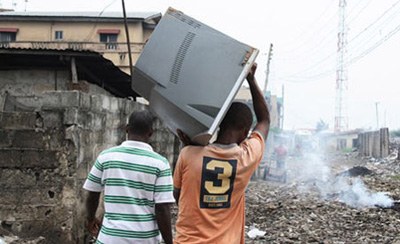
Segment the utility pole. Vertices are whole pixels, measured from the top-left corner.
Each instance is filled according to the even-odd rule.
[[[132,72],[133,66],[131,52],[130,39],[129,35],[129,31],[128,26],[126,13],[125,4],[124,0],[122,0],[122,4],[124,20],[125,29],[127,42],[128,53],[129,61],[130,72],[129,72],[131,79],[131,84],[132,82]]]
[[[273,52],[272,54],[273,50],[273,45],[271,42],[268,55],[268,57],[266,71],[266,77],[263,91],[265,96],[267,92],[268,79],[269,79],[270,62],[272,58]]]
[[[346,63],[347,49],[347,28],[345,20],[346,0],[339,0],[339,15],[338,38],[337,60],[336,79],[335,119],[334,128],[334,132],[339,132],[344,131],[348,129],[347,100],[348,86],[348,80]]]
[[[379,131],[379,113],[378,108],[379,102],[375,102],[376,110],[376,114],[377,128]]]

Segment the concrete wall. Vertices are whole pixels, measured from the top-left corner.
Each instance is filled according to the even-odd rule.
[[[23,102],[29,99],[33,101],[25,103],[30,104],[34,106],[41,106],[32,99],[46,91],[61,91],[70,89],[71,81],[70,70],[29,70],[25,69],[23,70],[8,70],[10,71],[0,70],[0,94],[4,94],[6,91],[11,95],[17,98]],[[80,80],[78,85],[85,88],[88,94],[101,94],[111,96],[111,93],[96,85]]]
[[[375,131],[360,133],[358,138],[359,148],[358,146],[360,156],[371,156],[375,158],[380,158],[387,157],[389,154],[389,132],[388,128],[382,128],[378,131]]]
[[[19,71],[0,71],[0,213],[0,230],[7,230],[20,237],[31,237],[44,236],[48,243],[87,243],[84,209],[85,192],[82,186],[98,154],[104,149],[118,145],[125,140],[125,128],[127,117],[136,109],[146,109],[145,105],[126,99],[111,97],[108,92],[93,84],[89,84],[89,94],[78,91],[68,91],[69,77],[68,71],[34,70],[21,70]],[[180,144],[178,139],[158,120],[154,124],[155,131],[151,141],[154,150],[167,157],[171,164],[177,159]]]
[[[102,95],[90,95],[76,91],[44,92],[37,100],[42,105],[32,112],[10,111],[0,111],[0,219],[2,228],[11,231],[15,235],[22,237],[29,237],[44,236],[49,243],[87,243],[84,221],[84,200],[86,196],[82,186],[96,157],[102,150],[119,144],[125,140],[125,126],[127,116],[136,109],[145,109],[144,105],[129,100],[110,97]],[[158,120],[155,124],[155,133],[151,143],[155,150],[167,157],[172,163],[177,153],[175,149],[177,145],[175,136],[164,127]]]

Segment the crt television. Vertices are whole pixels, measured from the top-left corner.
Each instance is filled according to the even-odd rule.
[[[149,101],[150,109],[176,134],[176,129],[180,129],[188,135],[194,142],[204,145],[208,143],[217,130],[219,125],[252,66],[258,53],[257,49],[242,43],[172,8],[169,8],[156,27],[146,44],[132,72],[133,78],[132,89]]]

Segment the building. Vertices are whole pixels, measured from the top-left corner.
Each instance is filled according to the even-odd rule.
[[[362,131],[358,129],[354,129],[356,130],[347,131],[343,132],[333,133],[325,131],[320,133],[317,135],[318,141],[318,146],[320,150],[323,150],[327,152],[344,152],[353,150],[357,148],[358,146],[358,141],[359,133]]]
[[[265,98],[269,107],[271,119],[271,128],[280,129],[278,130],[283,130],[283,98],[275,95],[272,95],[270,91],[267,91]],[[252,106],[252,99],[250,89],[247,87],[242,86],[240,90],[238,92],[235,98],[236,100],[241,101],[247,103]]]
[[[129,74],[129,62],[126,33],[122,13],[116,12],[108,12],[100,14],[93,12],[18,12],[6,11],[0,13],[0,47],[41,49],[74,50],[86,50],[95,51],[103,55],[103,57],[110,60],[123,71]],[[141,52],[144,44],[161,18],[161,13],[153,12],[127,12],[127,18],[133,63],[135,63]]]

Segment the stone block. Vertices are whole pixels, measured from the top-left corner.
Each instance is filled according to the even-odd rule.
[[[81,109],[88,110],[90,109],[91,105],[91,97],[90,95],[85,93],[81,93],[80,96],[80,105]]]
[[[88,125],[88,114],[86,111],[82,111],[78,108],[68,108],[64,111],[63,122],[66,125],[77,125],[81,127],[87,127]]]
[[[0,199],[0,205],[2,204],[6,205],[6,204],[22,206],[20,205],[37,205],[35,206],[42,205],[57,204],[57,199],[59,198],[60,192],[56,194],[54,190],[49,188],[38,188],[34,186],[29,188],[11,189],[4,189],[2,192],[2,196]]]
[[[64,130],[56,128],[52,128],[52,129],[47,130],[45,134],[44,135],[44,142],[45,144],[44,149],[49,151],[58,150],[65,145],[65,134]]]
[[[42,102],[43,109],[44,108],[53,108],[72,107],[79,107],[80,105],[80,92],[78,91],[47,91],[43,93]]]
[[[43,124],[45,129],[50,128],[61,128],[63,124],[63,117],[64,111],[62,110],[44,110],[40,111],[40,114],[43,119]]]
[[[27,150],[16,149],[0,149],[0,168],[48,168],[48,169],[55,168],[58,166],[57,152],[55,151]]]
[[[110,112],[111,106],[111,101],[112,97],[108,97],[110,96],[96,94],[91,96],[91,110],[95,112]]]
[[[44,149],[43,132],[27,131],[21,131],[19,130],[15,132],[13,140],[12,145],[15,148],[27,148],[32,149],[30,148],[39,149]]]
[[[14,188],[31,187],[37,184],[37,178],[38,174],[32,170],[9,169],[0,168],[0,180],[1,178],[0,185],[1,189],[10,188]]]
[[[88,162],[81,162],[83,163],[79,163],[77,167],[77,173],[76,175],[77,179],[83,180],[87,180],[86,179],[90,171],[89,164]]]
[[[103,95],[101,95],[102,99],[102,111],[110,111],[111,109],[111,97]]]
[[[115,97],[111,97],[110,100],[110,112],[115,113],[119,113],[119,100],[121,100]]]
[[[102,96],[100,95],[92,95],[91,98],[91,111],[94,112],[101,112],[102,110]]]
[[[42,107],[43,103],[43,101],[42,97],[32,96],[27,97],[23,96],[25,97],[16,97],[16,101],[19,103],[31,108],[38,108]]]
[[[54,91],[55,89],[55,88],[54,84],[35,84],[33,87],[34,92],[35,94],[39,94],[46,91]]]
[[[12,146],[12,139],[14,135],[14,131],[10,130],[1,130],[0,128],[0,148],[7,148]]]
[[[60,101],[60,106],[63,107],[79,107],[80,105],[80,92],[78,91],[63,91],[61,92]]]
[[[42,99],[42,108],[60,108],[61,104],[61,92],[57,91],[47,91],[45,92],[44,92],[41,101]]]
[[[98,131],[106,129],[106,116],[105,114],[97,113],[89,113],[90,127],[93,131]]]
[[[7,129],[23,130],[28,129],[35,129],[36,121],[36,113],[32,112],[2,112],[2,117],[0,123],[0,128]]]

